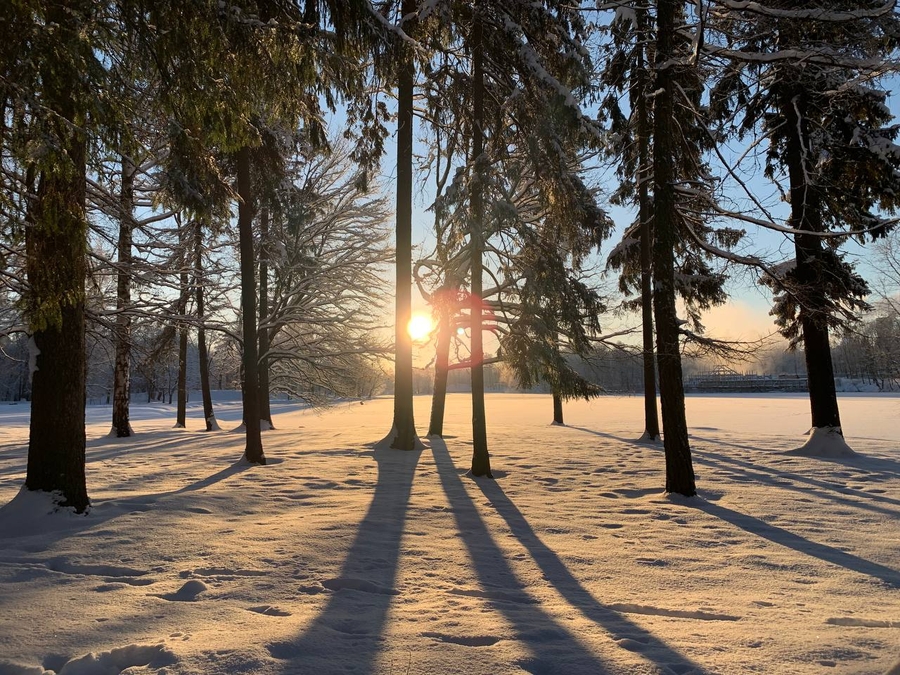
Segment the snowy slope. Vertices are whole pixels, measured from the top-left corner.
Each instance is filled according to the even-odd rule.
[[[887,673],[900,659],[900,398],[855,395],[841,397],[845,433],[857,456],[829,459],[793,454],[808,427],[808,403],[802,396],[692,397],[687,404],[700,497],[689,499],[662,495],[664,460],[661,448],[634,443],[641,430],[642,399],[610,397],[566,406],[566,427],[553,426],[549,395],[488,395],[489,440],[496,481],[469,479],[470,411],[465,394],[448,398],[447,436],[420,452],[376,451],[369,445],[384,436],[391,419],[391,400],[344,404],[323,413],[277,404],[274,429],[263,434],[269,465],[255,468],[238,461],[244,444],[239,433],[204,433],[198,408],[192,408],[187,430],[174,430],[171,407],[135,406],[135,439],[108,439],[109,408],[89,408],[88,481],[94,507],[87,517],[49,511],[45,496],[18,492],[24,476],[28,423],[27,406],[0,409],[0,526],[0,675],[44,675],[296,673],[489,674]],[[235,427],[241,415],[234,403],[216,407],[224,428]],[[427,421],[429,399],[416,399],[419,425]]]

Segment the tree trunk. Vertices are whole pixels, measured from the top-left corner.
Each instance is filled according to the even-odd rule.
[[[418,440],[415,429],[413,405],[413,372],[412,341],[407,329],[411,316],[412,292],[412,204],[413,170],[413,104],[415,68],[411,49],[404,45],[398,81],[397,182],[396,215],[396,244],[395,347],[395,372],[393,434],[390,447],[402,450],[416,450]],[[416,11],[416,0],[403,0],[401,13],[406,16]],[[410,32],[413,27],[407,26],[405,31]]]
[[[123,155],[122,160],[118,248],[117,293],[117,307],[116,326],[114,334],[115,350],[112,426],[116,437],[130,437],[133,433],[130,421],[130,381],[131,331],[132,319],[130,314],[131,297],[133,211],[133,197],[135,166],[131,159]]]
[[[240,198],[238,220],[241,280],[243,357],[242,361],[244,374],[243,401],[243,415],[246,432],[246,444],[244,456],[251,463],[266,464],[266,459],[263,450],[260,429],[260,415],[258,377],[256,288],[256,269],[254,258],[252,222],[254,207],[254,199],[251,181],[250,152],[246,145],[237,152],[237,190]]]
[[[188,253],[188,246],[185,228],[181,226],[178,233],[180,254],[179,290],[180,296],[178,307],[178,368],[177,391],[177,411],[175,428],[186,428],[187,382],[187,356],[188,336],[187,327],[184,321],[186,313],[189,294]]]
[[[824,295],[825,278],[821,260],[822,244],[819,237],[795,234],[796,277],[803,290],[808,306],[801,307],[799,315],[803,339],[811,413],[811,427],[816,428],[831,427],[840,429],[841,425],[836,390],[826,311],[827,304]],[[802,94],[786,95],[781,107],[787,127],[797,131],[789,136],[787,144],[787,156],[791,201],[791,228],[819,233],[824,229],[821,220],[822,203],[814,186],[810,185],[807,178],[811,170],[804,155],[810,133],[804,113],[806,104]]]
[[[654,343],[652,292],[652,249],[653,245],[652,224],[653,204],[649,194],[652,166],[650,151],[650,126],[647,96],[649,92],[643,42],[638,48],[637,76],[635,84],[637,92],[634,98],[637,118],[639,219],[640,225],[641,296],[643,352],[643,371],[645,424],[644,439],[654,441],[660,437],[657,403],[656,370]]]
[[[176,428],[186,428],[186,414],[187,394],[186,375],[188,336],[186,327],[183,323],[179,328],[179,350],[178,354],[179,362],[179,366],[177,386],[177,407]]]
[[[682,0],[659,0],[657,6],[657,41],[656,64],[657,75],[654,120],[653,168],[654,174],[654,234],[653,257],[654,290],[653,295],[656,325],[658,360],[666,468],[666,491],[689,496],[697,494],[687,430],[675,292],[674,253],[677,243],[677,208],[675,190],[674,159],[678,150],[676,140],[678,136],[674,118],[674,95],[675,87],[673,65],[676,61],[676,36],[675,21]]]
[[[26,489],[61,493],[60,504],[82,512],[89,506],[85,475],[85,402],[86,368],[84,307],[85,297],[87,223],[85,215],[86,176],[86,139],[81,128],[83,120],[76,110],[72,86],[66,74],[46,67],[42,105],[59,115],[49,123],[61,147],[49,151],[59,155],[52,161],[43,160],[46,167],[40,178],[29,225],[26,229],[26,272],[27,276],[26,315],[32,335],[32,357],[34,364]],[[60,11],[51,12],[50,19],[57,19],[57,39],[61,45],[76,41],[74,25]]]
[[[564,425],[563,408],[563,401],[561,395],[554,391],[552,395],[553,399],[553,423],[559,425]]]
[[[219,429],[214,413],[211,396],[209,370],[209,363],[205,332],[205,306],[202,256],[203,248],[202,220],[198,219],[195,223],[194,240],[194,273],[196,314],[198,325],[198,352],[200,383],[204,418],[207,432]]]
[[[268,265],[269,243],[268,239],[269,225],[269,212],[268,208],[261,209],[260,226],[259,279],[259,381],[260,417],[267,425],[269,429],[273,428],[270,401],[269,364],[268,356],[269,348],[268,309]]]
[[[428,435],[442,437],[449,371],[449,357],[452,335],[452,322],[453,308],[447,303],[451,293],[456,294],[456,287],[451,288],[449,284],[444,286],[447,297],[441,299],[446,302],[440,306],[435,361],[435,371],[431,412]]]
[[[471,469],[472,475],[492,477],[487,441],[484,382],[482,315],[483,273],[482,262],[484,215],[483,193],[484,189],[484,128],[483,33],[482,18],[477,13],[474,19],[472,40],[473,76],[473,131],[472,158],[474,163],[471,193],[471,207],[472,213],[470,243],[471,290],[470,297],[471,343],[471,378],[473,419],[473,453]]]

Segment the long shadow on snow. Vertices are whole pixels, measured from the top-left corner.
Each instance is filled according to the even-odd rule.
[[[703,668],[642,627],[629,620],[626,616],[599,603],[573,574],[555,552],[542,541],[521,512],[505,493],[500,485],[494,482],[478,482],[479,488],[490,501],[497,513],[503,517],[513,534],[528,551],[543,573],[544,578],[575,608],[588,619],[608,631],[614,639],[628,638],[647,647],[640,653],[650,661],[679,673],[703,673]]]
[[[652,448],[657,447],[652,444],[647,443],[635,438],[628,438],[616,435],[606,432],[602,432],[587,428],[573,425],[566,425],[567,428],[591,434],[619,442],[630,444],[645,448]],[[661,444],[658,448],[662,451],[662,447]]]
[[[608,673],[613,666],[602,661],[585,647],[583,643],[543,609],[516,576],[481,517],[475,504],[468,494],[444,442],[435,437],[432,447],[436,468],[444,491],[452,507],[458,530],[467,549],[488,602],[501,613],[517,634],[517,638],[534,654],[533,658],[519,665],[528,672],[546,675],[557,673],[572,675]],[[619,614],[600,605],[580,585],[551,551],[538,542],[523,517],[513,531],[531,553],[552,584],[586,616],[608,630],[613,638],[634,637],[638,640],[647,639],[648,643],[660,657],[658,665],[675,666],[670,672],[685,673],[703,673],[700,668]],[[499,498],[503,491],[492,481],[475,481],[486,495]]]
[[[900,571],[859,557],[830,546],[812,541],[779,527],[767,523],[757,518],[702,499],[690,499],[683,502],[685,506],[696,508],[748,532],[801,553],[858,573],[879,579],[889,585],[896,588],[900,587]]]
[[[18,494],[8,503],[0,505],[0,542],[6,548],[15,548],[34,554],[49,550],[59,542],[67,538],[100,526],[123,516],[151,510],[157,502],[183,494],[204,489],[255,466],[243,460],[239,460],[217,472],[176,490],[102,500],[93,500],[90,512],[80,517],[61,512],[54,521],[47,521],[47,528],[23,532],[19,526],[19,508],[17,500],[23,498]],[[185,517],[190,518],[191,514],[185,511]]]
[[[698,448],[695,452],[742,468],[771,473],[773,479],[788,479],[844,494],[849,494],[864,497],[868,499],[896,505],[900,505],[900,500],[868,492],[836,483],[803,475],[795,471],[779,471],[772,467],[764,466],[745,460]],[[875,483],[900,477],[900,464],[892,460],[868,456],[860,454],[853,457],[842,458],[810,457],[804,458],[818,461],[838,464],[857,473],[855,480]],[[803,459],[803,456],[774,452],[750,445],[722,441],[718,439],[706,438],[692,434],[691,439],[714,445],[758,452],[773,460]]]
[[[400,555],[400,549],[412,486],[420,451],[376,450],[374,456],[378,466],[378,476],[372,501],[362,521],[337,577],[323,582],[330,595],[323,609],[305,631],[294,640],[269,643],[267,648],[272,657],[283,661],[282,671],[294,675],[341,671],[347,673],[370,673],[374,671],[375,662],[384,645],[382,636],[392,598],[399,593],[394,587]]]

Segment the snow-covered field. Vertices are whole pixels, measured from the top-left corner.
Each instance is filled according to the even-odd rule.
[[[134,406],[135,439],[110,439],[109,407],[89,408],[88,479],[94,506],[88,517],[46,513],[46,499],[19,491],[24,476],[29,410],[23,405],[0,409],[0,593],[0,675],[58,672],[65,675],[290,673],[489,674],[887,673],[900,670],[900,397],[841,396],[845,434],[859,456],[837,460],[785,454],[803,442],[809,408],[803,396],[693,397],[687,402],[700,497],[665,497],[662,450],[633,442],[641,433],[641,398],[608,398],[566,405],[566,427],[551,426],[551,398],[537,395],[488,395],[489,439],[496,482],[466,476],[472,444],[467,396],[450,396],[445,437],[421,452],[373,451],[390,426],[391,400],[341,405],[323,413],[277,404],[276,429],[263,434],[269,465],[253,468],[238,461],[244,444],[240,433],[203,433],[199,410],[192,408],[187,430],[175,430],[170,407]],[[224,428],[236,426],[240,412],[233,402],[216,410]],[[416,399],[418,426],[425,431],[430,400]]]

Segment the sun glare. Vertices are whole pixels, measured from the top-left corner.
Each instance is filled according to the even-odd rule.
[[[408,324],[407,329],[409,334],[413,341],[418,341],[426,339],[430,334],[434,327],[431,317],[427,314],[414,314]]]

